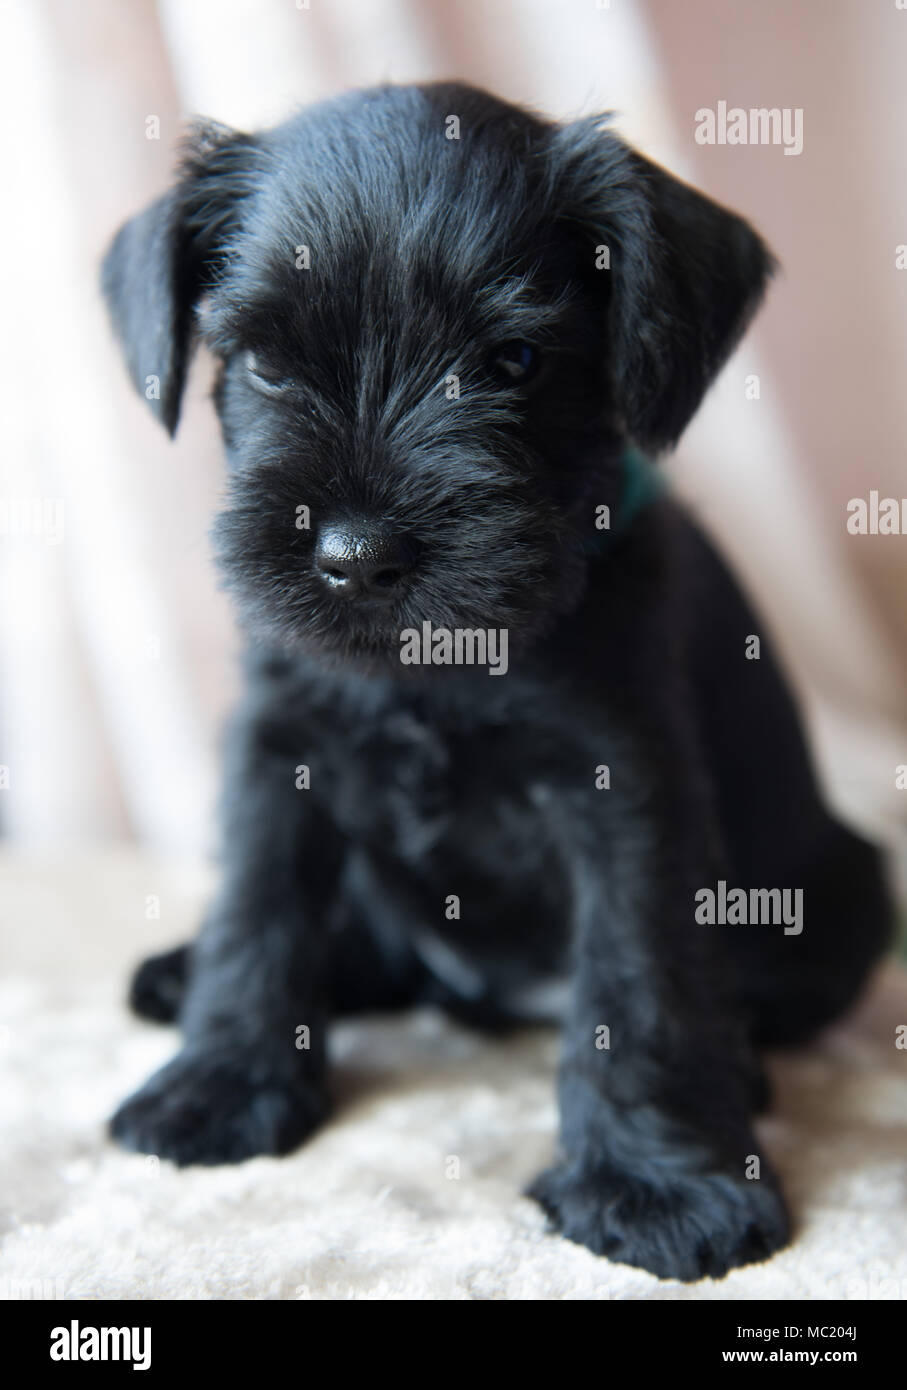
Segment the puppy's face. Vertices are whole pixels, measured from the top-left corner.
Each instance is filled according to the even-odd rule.
[[[198,137],[174,191],[121,231],[105,265],[105,288],[135,378],[160,380],[159,414],[174,429],[191,334],[197,328],[220,361],[216,398],[229,466],[229,504],[216,526],[219,558],[250,626],[291,646],[306,645],[348,662],[399,666],[400,632],[411,627],[506,628],[515,644],[530,642],[580,597],[598,504],[615,505],[620,449],[629,440],[654,449],[676,439],[757,301],[770,266],[762,245],[745,224],[642,160],[592,122],[556,127],[465,87],[386,88],[330,102],[256,138],[210,128]]]

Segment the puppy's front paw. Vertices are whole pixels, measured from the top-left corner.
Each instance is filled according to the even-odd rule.
[[[718,1173],[676,1178],[671,1186],[659,1187],[603,1169],[594,1171],[566,1162],[543,1172],[528,1191],[564,1236],[611,1260],[644,1268],[659,1277],[691,1282],[707,1276],[719,1279],[733,1267],[763,1261],[788,1242],[790,1229],[785,1203],[771,1174],[754,1180]]]
[[[317,1127],[328,1109],[324,1090],[311,1081],[289,1075],[266,1064],[259,1058],[182,1052],[119,1107],[110,1124],[112,1136],[126,1148],[160,1156],[180,1165],[234,1163],[259,1154],[283,1154],[293,1149]]]

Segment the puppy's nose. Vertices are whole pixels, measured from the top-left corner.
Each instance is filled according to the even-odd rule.
[[[397,594],[404,580],[413,568],[415,552],[411,540],[374,525],[330,525],[320,533],[315,556],[315,569],[323,583],[339,596],[346,598],[390,599]]]

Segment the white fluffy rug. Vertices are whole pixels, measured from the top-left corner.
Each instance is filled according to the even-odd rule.
[[[0,1295],[105,1299],[783,1299],[907,1297],[907,1052],[895,1049],[895,1027],[907,1023],[907,976],[895,966],[884,972],[858,1015],[809,1053],[773,1060],[777,1106],[760,1131],[785,1180],[799,1228],[794,1245],[766,1264],[693,1286],[660,1282],[641,1271],[608,1263],[546,1232],[542,1215],[519,1191],[551,1155],[555,1132],[554,1081],[556,1036],[536,1030],[499,1044],[481,1039],[429,1012],[341,1027],[336,1036],[338,1106],[332,1121],[300,1152],[284,1160],[259,1159],[235,1168],[185,1171],[116,1150],[105,1138],[104,1123],[115,1103],[173,1051],[177,1035],[132,1019],[123,1005],[128,969],[140,956],[189,935],[208,884],[206,875],[120,854],[76,862],[1,860],[3,929],[0,1040],[3,1049]],[[160,920],[145,920],[147,896],[160,898]]]

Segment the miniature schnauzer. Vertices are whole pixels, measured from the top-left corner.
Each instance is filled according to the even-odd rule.
[[[888,940],[892,914],[878,854],[824,809],[792,699],[755,616],[716,551],[662,486],[649,460],[676,442],[761,299],[774,262],[752,227],[627,147],[600,118],[557,124],[461,84],[382,87],[341,96],[254,136],[207,124],[194,129],[174,187],[120,230],[103,264],[104,291],[132,378],[172,435],[193,342],[201,337],[219,361],[215,397],[228,466],[228,498],[214,530],[218,558],[244,633],[244,693],[227,741],[222,889],[195,943],[143,964],[131,991],[138,1012],[181,1023],[183,1050],[118,1110],[111,1127],[121,1144],[184,1164],[214,1164],[293,1150],[328,1113],[327,1030],[332,1017],[431,1002],[481,1026],[557,1017],[563,1027],[560,1152],[530,1190],[558,1230],[593,1251],[673,1279],[693,1280],[767,1257],[790,1238],[785,1200],[751,1125],[767,1094],[757,1049],[802,1042],[847,1007]]]

